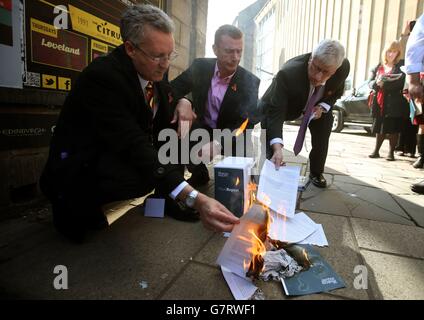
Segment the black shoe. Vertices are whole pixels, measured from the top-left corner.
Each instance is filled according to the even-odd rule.
[[[411,188],[412,191],[419,194],[424,194],[424,180],[420,182],[412,185]]]
[[[322,174],[316,175],[311,173],[309,176],[309,177],[311,181],[316,187],[321,188],[325,188],[327,187],[327,183],[326,180]]]
[[[168,197],[165,201],[165,214],[177,220],[187,222],[196,222],[200,220],[200,217],[198,212],[193,209],[187,207],[181,203],[180,203],[169,198]]]
[[[197,188],[206,185],[210,180],[209,173],[206,167],[203,164],[204,168],[197,169],[192,172],[192,176],[187,180],[187,183],[191,185],[192,187]]]
[[[391,152],[387,155],[386,160],[389,161],[395,161],[394,155],[395,154]]]
[[[373,159],[376,158],[380,158],[380,157],[379,153],[373,152],[373,153],[368,156],[368,157]]]

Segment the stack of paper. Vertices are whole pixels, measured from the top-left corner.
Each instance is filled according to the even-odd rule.
[[[296,203],[300,172],[300,167],[296,166],[283,166],[277,171],[272,161],[266,160],[262,169],[258,188],[257,197],[258,201],[259,201],[274,211],[287,217],[293,217],[295,212]]]
[[[290,243],[300,243],[311,244],[321,246],[328,246],[327,241],[322,226],[317,224],[313,221],[303,212],[295,214],[295,210],[300,176],[300,167],[284,166],[277,171],[273,163],[267,160],[264,164],[261,174],[258,189],[257,199],[265,205],[270,208],[270,215],[271,223],[269,233],[269,237],[272,239]]]

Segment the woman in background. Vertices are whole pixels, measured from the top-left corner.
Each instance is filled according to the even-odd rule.
[[[405,80],[405,74],[399,69],[403,65],[401,44],[397,41],[392,41],[384,50],[382,56],[382,63],[380,63],[372,70],[369,85],[375,92],[373,99],[372,108],[373,123],[372,132],[376,134],[376,144],[373,153],[368,156],[371,158],[380,158],[379,151],[387,135],[390,143],[390,150],[386,160],[391,161],[395,161],[394,154],[395,149],[402,127],[403,119],[407,117],[409,108],[407,102],[402,94]]]

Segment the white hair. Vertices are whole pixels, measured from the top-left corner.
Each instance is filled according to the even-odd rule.
[[[318,44],[314,49],[312,55],[312,59],[317,59],[321,62],[327,66],[337,66],[338,69],[342,65],[345,55],[345,50],[341,43],[335,40],[325,39]]]

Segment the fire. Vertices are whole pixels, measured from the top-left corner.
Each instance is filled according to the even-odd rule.
[[[245,122],[243,122],[241,126],[237,130],[235,134],[236,137],[240,136],[246,129],[249,122],[249,119],[246,119]]]
[[[302,252],[302,253],[307,265],[311,266],[312,264],[309,258],[306,250],[304,248]]]
[[[256,200],[256,196],[257,184],[252,182],[250,182],[247,189],[249,193],[249,209],[255,204]]]
[[[236,180],[235,186],[239,186],[240,184],[240,179],[238,176]]]

